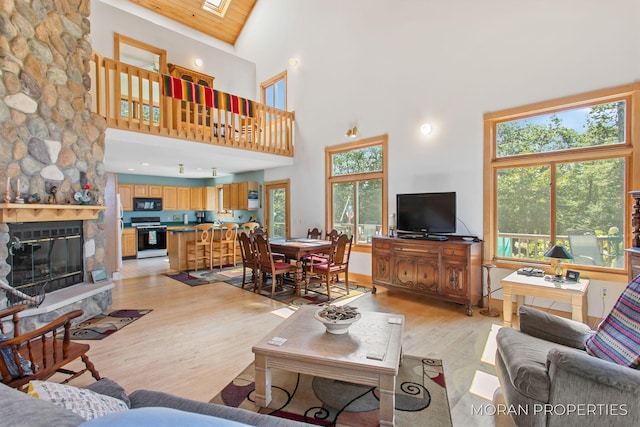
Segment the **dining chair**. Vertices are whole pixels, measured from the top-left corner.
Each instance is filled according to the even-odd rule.
[[[272,253],[268,238],[261,233],[257,233],[253,235],[255,248],[258,259],[258,266],[259,270],[258,277],[258,292],[261,292],[266,273],[271,275],[271,298],[274,298],[278,275],[282,280],[282,276],[287,273],[294,273],[296,269],[296,266],[289,263],[280,261],[276,262]]]
[[[241,232],[238,237],[240,249],[242,257],[243,269],[242,289],[245,286],[247,269],[250,269],[252,274],[251,279],[254,285],[254,293],[257,289],[258,260],[252,239],[248,233]]]
[[[192,264],[194,266],[193,270],[196,271],[199,269],[200,261],[202,261],[204,266],[213,269],[212,254],[213,228],[213,224],[199,224],[194,227],[195,233],[195,240],[186,243],[186,258],[187,270],[190,270]]]
[[[322,230],[319,230],[318,228],[314,228],[312,229],[308,229],[307,234],[307,238],[310,239],[321,239],[322,237]]]
[[[66,383],[88,371],[97,380],[102,379],[87,355],[91,347],[87,344],[70,341],[70,333],[71,321],[83,314],[83,310],[75,310],[62,315],[42,327],[26,333],[21,333],[19,313],[28,307],[24,303],[0,311],[0,357],[0,380],[6,385],[23,391],[31,380],[45,380],[57,373],[62,373],[69,376],[62,383]],[[67,364],[80,358],[86,367],[76,371],[66,368]],[[13,336],[6,336],[3,318],[12,317],[5,324],[13,323]],[[57,334],[61,328],[63,332],[62,337]]]
[[[323,262],[313,262],[308,265],[308,272],[306,280],[306,285],[305,292],[307,292],[309,283],[311,276],[316,275],[324,279],[327,290],[327,296],[331,301],[331,285],[338,282],[339,274],[344,272],[345,278],[345,283],[346,293],[349,294],[349,288],[348,269],[353,237],[346,234],[340,234],[337,239],[333,242],[330,252]],[[320,260],[322,256],[316,256],[316,260]]]
[[[212,259],[215,261],[214,264],[218,265],[221,270],[224,265],[236,265],[237,245],[238,224],[234,223],[224,223],[217,229],[212,244]]]
[[[340,234],[336,229],[332,229],[332,230],[326,233],[325,238],[327,240],[335,241],[338,237]]]

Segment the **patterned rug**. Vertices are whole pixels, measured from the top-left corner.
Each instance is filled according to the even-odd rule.
[[[71,327],[70,331],[72,340],[100,340],[109,336],[152,311],[151,309],[137,310],[127,309],[121,310],[109,310],[101,314],[91,318]]]
[[[167,274],[167,276],[190,286],[197,286],[220,282],[224,282],[240,288],[242,284],[242,267],[235,266],[213,271],[204,270],[192,271],[187,273]],[[285,283],[285,285],[276,287],[275,300],[282,302],[291,306],[297,306],[309,304],[320,304],[329,302],[326,290],[326,285],[312,282],[309,286],[309,292],[299,297],[295,296],[295,289],[293,285]],[[331,302],[346,298],[356,297],[371,291],[370,288],[358,285],[350,280],[349,295],[346,294],[344,282],[339,281],[331,287]],[[247,277],[244,290],[253,291],[254,286],[250,279],[251,272],[247,272]],[[260,294],[266,297],[271,297],[270,281],[261,291]]]
[[[377,426],[379,419],[379,400],[377,388],[279,370],[272,368],[272,401],[267,409],[254,404],[254,364],[248,367],[218,394],[210,402],[237,407],[278,417],[300,421],[316,425],[341,427],[346,426],[360,427]],[[442,364],[440,360],[404,355],[396,382],[395,426],[414,426],[423,425],[451,427],[452,423],[446,389]]]

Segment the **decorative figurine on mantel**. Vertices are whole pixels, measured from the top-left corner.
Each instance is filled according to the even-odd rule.
[[[73,199],[83,205],[88,205],[91,200],[92,200],[90,191],[90,187],[87,183],[83,187],[83,191],[81,192],[76,192]]]

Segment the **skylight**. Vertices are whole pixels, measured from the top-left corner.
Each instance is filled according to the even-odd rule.
[[[216,14],[222,17],[225,13],[231,0],[204,0],[203,7],[202,5],[203,10]]]

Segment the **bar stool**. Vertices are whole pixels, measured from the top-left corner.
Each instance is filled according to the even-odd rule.
[[[501,314],[499,310],[491,308],[491,269],[497,266],[490,263],[486,263],[481,266],[486,269],[487,273],[487,288],[488,304],[487,308],[480,310],[480,314],[485,316],[492,317],[497,317]]]

